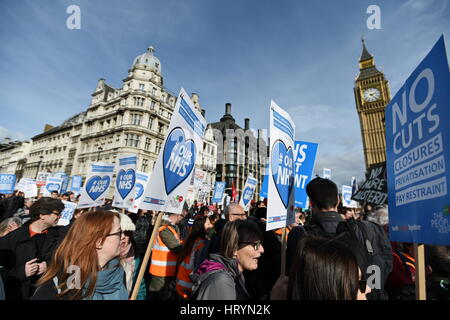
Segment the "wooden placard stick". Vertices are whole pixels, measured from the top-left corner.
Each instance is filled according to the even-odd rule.
[[[282,236],[282,240],[281,257],[281,276],[286,276],[286,237],[286,227],[283,228]]]
[[[426,300],[426,274],[424,244],[420,244],[414,243],[415,259],[415,280],[416,300]]]
[[[134,285],[133,291],[130,300],[136,300],[137,295],[139,291],[140,285],[146,270],[148,262],[153,246],[156,235],[161,224],[162,219],[163,215],[163,211],[159,212],[159,213],[155,224],[153,230],[150,240],[147,247],[145,255],[143,259],[137,279],[135,284]]]

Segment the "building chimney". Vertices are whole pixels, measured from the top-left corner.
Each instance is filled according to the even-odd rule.
[[[226,107],[225,114],[227,115],[231,115],[231,103],[226,103]]]
[[[245,124],[245,127],[244,125],[245,130],[249,130],[250,129],[250,125],[249,124],[250,120],[249,118],[245,118],[244,120]]]

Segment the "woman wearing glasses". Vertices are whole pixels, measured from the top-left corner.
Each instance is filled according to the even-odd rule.
[[[343,244],[335,240],[326,239],[316,236],[307,236],[299,242],[296,255],[291,267],[291,271],[288,282],[288,291],[287,298],[294,300],[366,300],[366,295],[372,291],[363,278],[358,266],[356,258],[352,252]]]
[[[39,286],[32,299],[37,300],[67,299],[76,300],[80,299],[95,300],[128,300],[128,294],[125,284],[125,275],[117,257],[120,253],[120,242],[124,235],[121,229],[119,214],[108,211],[97,211],[87,213],[77,219],[56,251],[49,267],[37,284]]]
[[[191,277],[193,282],[192,291],[193,289],[192,299],[199,300],[244,300],[251,299],[246,289],[243,274],[243,270],[255,270],[258,266],[258,260],[264,251],[263,247],[261,243],[263,236],[261,230],[255,222],[248,220],[237,220],[235,221],[226,223],[221,236],[221,241],[222,255],[210,254],[208,259],[202,263]]]

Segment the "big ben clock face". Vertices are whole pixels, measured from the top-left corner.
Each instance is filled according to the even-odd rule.
[[[364,90],[363,94],[364,100],[368,102],[372,102],[377,101],[380,97],[380,92],[378,89],[374,88],[369,88],[365,90]]]

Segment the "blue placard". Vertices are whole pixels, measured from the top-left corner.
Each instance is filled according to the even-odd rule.
[[[225,189],[226,182],[216,182],[216,183],[213,196],[211,202],[212,203],[220,203],[222,200]]]
[[[439,245],[450,245],[450,223],[448,185],[450,161],[450,128],[449,124],[450,114],[450,76],[443,35],[433,48],[406,81],[385,110],[386,129],[388,186],[389,222],[389,232],[392,241],[421,243]]]
[[[305,208],[307,200],[306,186],[312,179],[313,171],[318,148],[318,144],[316,143],[301,141],[295,141],[295,148],[294,152],[295,166],[294,170],[295,174],[295,206],[298,207]]]
[[[74,192],[79,193],[81,192],[82,182],[82,178],[83,177],[75,175],[77,176],[72,176],[72,181],[70,190]]]
[[[268,180],[269,168],[267,165],[265,172],[265,174],[263,178],[263,181],[260,193],[260,197],[263,198],[267,198],[268,196]]]
[[[16,176],[13,174],[0,174],[0,193],[5,194],[11,194],[14,192],[14,188],[16,181]]]
[[[54,177],[58,177],[63,179],[61,187],[59,193],[62,194],[66,192],[68,188],[69,184],[69,178],[70,178],[67,174],[62,172],[59,172],[54,174]]]

